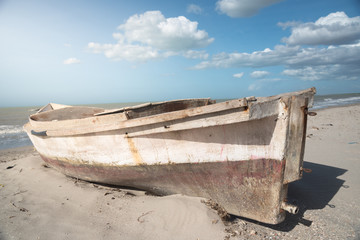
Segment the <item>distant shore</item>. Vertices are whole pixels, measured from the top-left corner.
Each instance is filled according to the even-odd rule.
[[[312,112],[317,112],[317,116],[309,117],[304,162],[304,168],[311,169],[312,173],[304,173],[303,179],[289,185],[289,200],[297,204],[301,211],[296,215],[288,215],[284,222],[274,226],[234,217],[229,221],[224,223],[214,210],[210,208],[198,198],[179,195],[160,197],[148,195],[141,191],[106,187],[69,178],[46,166],[32,146],[0,150],[0,239],[151,239],[292,239],[360,239],[360,174],[360,104],[341,106],[310,110]]]

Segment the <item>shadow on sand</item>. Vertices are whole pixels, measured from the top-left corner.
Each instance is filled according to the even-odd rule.
[[[308,162],[304,162],[303,167],[313,171],[310,173],[304,173],[302,179],[289,184],[288,193],[288,201],[298,206],[300,211],[295,215],[287,214],[285,221],[277,225],[266,224],[251,220],[245,219],[248,221],[279,231],[283,231],[287,232],[292,230],[296,225],[301,224],[308,226],[312,225],[312,221],[303,218],[304,214],[307,210],[318,209],[322,209],[326,207],[336,208],[336,206],[329,203],[339,190],[342,187],[348,188],[349,186],[343,184],[346,181],[336,178],[342,175],[348,170],[319,164]]]

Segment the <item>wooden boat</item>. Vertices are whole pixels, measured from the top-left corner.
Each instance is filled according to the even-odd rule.
[[[217,103],[209,99],[199,99],[179,100],[146,104],[118,109],[109,110],[93,107],[81,107],[50,104],[43,108],[37,113],[30,116],[29,121],[24,127],[33,144],[45,162],[66,175],[93,182],[132,187],[147,190],[160,195],[165,195],[178,193],[193,196],[198,196],[211,199],[225,208],[229,213],[271,224],[277,224],[285,219],[285,211],[296,212],[297,208],[286,202],[288,183],[301,178],[306,133],[307,109],[312,106],[315,87],[307,90],[268,97],[249,97]]]

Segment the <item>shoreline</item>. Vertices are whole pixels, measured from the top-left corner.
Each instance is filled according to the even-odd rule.
[[[0,149],[0,163],[12,161],[22,158],[34,155],[34,156],[38,154],[33,145],[29,146],[15,147],[14,148]]]
[[[354,104],[349,104],[337,106],[331,106],[323,108],[319,108],[313,109],[315,108],[309,108],[309,112],[318,112],[323,111],[329,109],[347,108],[349,107],[360,106],[360,103],[352,103]],[[19,147],[12,147],[8,148],[0,149],[0,161],[1,159],[1,155],[4,153],[10,152],[12,151],[17,152],[21,152],[22,148],[24,151],[28,151],[30,147],[31,148],[34,148],[33,144]]]
[[[322,108],[309,108],[310,111],[320,111],[328,109],[344,108],[356,106],[359,106],[360,104],[360,103],[354,103],[350,104],[347,104],[335,106],[329,106]]]
[[[358,159],[360,155],[360,103],[347,106],[339,106],[320,109],[308,109],[312,112],[317,112],[317,116],[309,116],[304,161],[304,168],[312,169],[312,173],[304,173],[303,179],[289,184],[289,201],[298,205],[300,212],[296,215],[288,214],[284,222],[277,225],[270,225],[234,216],[223,223],[217,211],[203,199],[180,195],[160,196],[147,195],[142,191],[110,187],[81,181],[67,177],[51,168],[47,167],[32,146],[6,149],[0,150],[0,233],[0,239],[104,239],[251,239],[259,240],[264,239],[358,239],[360,235],[360,178],[358,174],[360,167]]]

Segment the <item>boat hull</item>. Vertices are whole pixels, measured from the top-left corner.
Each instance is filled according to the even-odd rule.
[[[288,183],[301,178],[306,129],[307,109],[316,90],[312,89],[303,92],[253,100],[240,99],[213,105],[176,111],[153,116],[146,116],[133,119],[126,119],[127,113],[111,111],[111,115],[84,118],[88,127],[82,128],[83,120],[41,121],[35,121],[37,116],[31,118],[25,129],[37,150],[45,162],[66,175],[93,182],[144,189],[158,195],[179,194],[209,198],[224,207],[229,213],[271,224],[278,224],[285,219],[284,204],[286,200]],[[39,114],[39,119],[52,115],[52,111]],[[102,110],[95,109],[96,114]],[[73,127],[80,123],[79,127]]]
[[[183,194],[191,196],[197,196],[212,199],[222,206],[226,206],[226,210],[231,213],[252,219],[257,219],[270,223],[275,224],[284,220],[285,216],[285,211],[281,209],[280,205],[287,192],[287,186],[282,183],[283,178],[284,166],[281,161],[270,159],[263,159],[244,161],[226,161],[194,163],[152,165],[120,166],[79,164],[74,164],[69,161],[49,158],[45,156],[41,156],[46,163],[68,176],[75,176],[80,179],[94,182],[142,189],[158,195]]]

